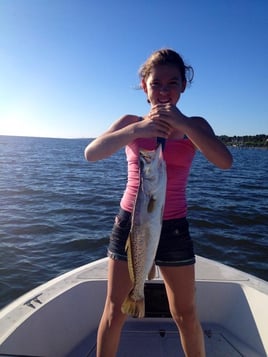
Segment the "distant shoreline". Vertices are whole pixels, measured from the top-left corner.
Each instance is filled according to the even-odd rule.
[[[256,135],[234,136],[220,135],[216,136],[227,146],[237,147],[242,148],[240,147],[262,148],[268,148],[268,135],[264,134],[260,134]],[[70,138],[66,138],[48,137],[30,136],[22,135],[24,136],[16,135],[10,135],[0,134],[0,137],[12,137],[25,138],[48,139],[54,139],[59,140],[57,139],[70,140],[82,140],[80,139],[88,140],[92,140],[95,139],[90,137],[86,138],[84,137]]]
[[[239,136],[234,136],[230,137],[226,135],[221,135],[217,137],[225,144],[225,145],[235,147],[239,147],[264,148],[268,148],[268,135],[262,134],[258,135],[250,136],[252,135]]]

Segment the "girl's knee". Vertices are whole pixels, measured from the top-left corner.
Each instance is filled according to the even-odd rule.
[[[176,324],[181,328],[183,327],[188,328],[194,327],[198,321],[198,319],[195,306],[189,306],[189,307],[182,309],[176,309],[172,311],[171,312],[173,318]]]
[[[110,302],[111,303],[108,302],[105,307],[104,314],[103,314],[106,318],[106,320],[109,326],[119,325],[119,326],[123,324],[126,318],[126,315],[122,313],[121,308],[122,307],[118,305],[120,304],[114,304]]]

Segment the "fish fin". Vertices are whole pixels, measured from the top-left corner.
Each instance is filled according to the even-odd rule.
[[[150,197],[150,199],[148,203],[147,209],[148,213],[154,212],[153,211],[155,207],[155,203],[156,201],[154,197],[152,197],[154,196]]]
[[[148,275],[148,279],[151,280],[155,278],[156,274],[156,267],[154,262],[150,270]]]
[[[129,315],[133,317],[140,318],[144,317],[145,313],[145,304],[144,299],[139,300],[135,301],[129,296],[128,296],[123,303],[121,309],[122,313]]]
[[[134,270],[133,263],[131,247],[131,234],[130,234],[126,242],[125,249],[127,253],[127,256],[128,268],[131,281],[134,282],[135,280]]]

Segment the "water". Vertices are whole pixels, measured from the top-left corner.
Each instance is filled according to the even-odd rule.
[[[48,139],[0,136],[0,308],[27,291],[62,273],[106,255],[106,248],[113,221],[126,180],[126,164],[123,150],[108,159],[95,163],[88,163],[84,160],[83,151],[88,141],[84,139]],[[189,180],[188,197],[191,232],[195,242],[197,254],[223,262],[264,279],[268,281],[268,239],[267,234],[268,212],[268,149],[232,149],[235,164],[231,170],[221,171],[209,163],[198,153],[194,161]]]

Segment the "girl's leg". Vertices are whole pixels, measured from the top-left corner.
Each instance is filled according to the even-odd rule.
[[[97,357],[115,357],[117,351],[120,339],[121,330],[126,318],[126,317],[121,311],[121,306],[127,295],[131,289],[132,285],[129,275],[127,263],[126,261],[114,260],[110,258],[108,265],[108,281],[106,302],[98,330],[97,343]]]
[[[196,312],[195,295],[195,282],[194,265],[187,265],[189,266],[173,267],[160,267],[162,275],[164,279],[171,313],[180,333],[182,346],[186,357],[205,357],[205,352],[204,341],[202,329]]]

